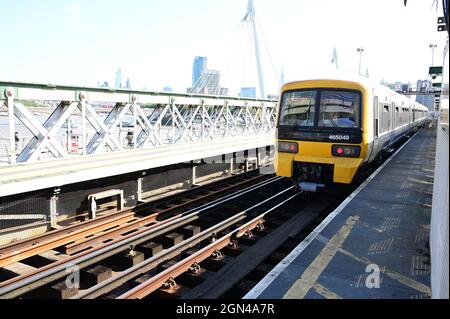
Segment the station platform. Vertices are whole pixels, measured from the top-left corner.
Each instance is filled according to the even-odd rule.
[[[429,238],[435,161],[436,129],[427,129],[420,131],[401,148],[331,214],[296,248],[259,283],[243,298],[245,299],[426,299],[431,297],[430,280]]]

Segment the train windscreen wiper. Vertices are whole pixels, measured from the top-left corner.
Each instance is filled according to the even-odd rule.
[[[300,127],[303,126],[303,123],[308,123],[309,119],[310,120],[309,116],[310,118],[311,110],[311,105],[308,105],[308,109],[305,113],[307,116],[307,118],[302,120],[300,119],[296,122],[294,126],[296,127]]]
[[[329,113],[324,110],[324,112],[328,118],[329,120],[336,129],[338,126],[333,119]],[[325,107],[326,109],[326,106]]]

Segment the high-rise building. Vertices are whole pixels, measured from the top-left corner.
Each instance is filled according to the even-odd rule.
[[[205,80],[205,84],[204,86],[205,90],[204,94],[213,95],[219,95],[220,93],[220,71],[216,70],[207,70],[204,72]]]
[[[220,78],[220,71],[216,70],[205,70],[202,74],[195,85],[188,89],[188,93],[198,94],[213,95],[221,95]]]
[[[431,111],[435,110],[434,109],[435,103],[435,97],[433,93],[429,94],[416,95],[416,102],[420,103],[427,107]]]
[[[223,96],[229,96],[229,89],[227,88],[220,88],[220,94],[218,95]]]
[[[256,87],[243,87],[242,89],[241,87],[240,97],[249,98],[256,98]]]
[[[122,88],[122,71],[120,67],[119,70],[118,68],[115,74],[115,88]]]
[[[174,92],[173,88],[169,87],[164,87],[163,90],[163,92],[172,93]]]
[[[103,88],[107,88],[109,87],[109,83],[106,81],[102,81],[104,82],[99,81],[98,83],[98,87]]]
[[[196,56],[194,60],[192,78],[192,87],[195,88],[203,74],[207,69],[207,59],[206,57]]]
[[[126,89],[131,89],[131,83],[129,77],[128,77],[126,81]]]
[[[417,91],[421,93],[427,93],[431,91],[432,89],[432,82],[428,80],[419,80],[417,83]]]
[[[395,91],[400,92],[404,90],[405,90],[406,93],[409,89],[410,84],[403,84],[402,82],[398,81],[397,81],[394,83],[387,83],[387,82],[383,80],[381,83],[381,84],[386,86],[390,88],[390,89]]]

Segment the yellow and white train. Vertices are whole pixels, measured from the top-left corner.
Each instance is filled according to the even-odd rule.
[[[345,184],[351,184],[362,167],[375,161],[383,152],[390,151],[394,143],[418,127],[424,124],[428,116],[428,108],[381,85],[374,85],[362,80],[323,79],[325,80],[312,80],[289,83],[283,86],[278,113],[277,134],[277,146],[275,163],[277,175],[292,178],[296,186],[305,191],[315,191]]]

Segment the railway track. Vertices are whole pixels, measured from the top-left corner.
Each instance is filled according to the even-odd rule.
[[[112,213],[101,217],[74,225],[66,227],[37,236],[16,242],[0,246],[0,268],[57,247],[68,244],[65,253],[70,254],[77,252],[103,240],[107,240],[120,234],[125,233],[135,228],[156,222],[168,216],[173,212],[182,210],[202,203],[206,203],[209,200],[220,197],[229,192],[262,179],[265,177],[255,175],[254,171],[249,174],[230,178],[211,185],[206,185],[185,193],[171,196],[148,204],[140,205],[134,208]],[[107,231],[113,229],[114,227],[114,231]]]
[[[306,237],[327,214],[333,208],[340,202],[340,198],[327,196],[327,200],[322,196],[307,197],[304,193],[293,192],[288,188],[288,196],[280,199],[281,193],[268,199],[269,205],[265,202],[261,203],[260,212],[255,216],[250,216],[232,231],[225,231],[213,241],[196,251],[189,251],[186,257],[166,264],[163,271],[149,278],[145,277],[137,281],[139,285],[114,297],[118,299],[169,298],[196,299],[240,298],[247,292],[266,274]],[[258,275],[257,280],[250,282],[248,278],[255,278],[254,272]],[[271,263],[267,264],[268,259]]]
[[[0,298],[34,299],[38,298],[81,299],[206,298],[235,298],[244,295],[243,286],[251,288],[248,278],[257,278],[272,269],[266,265],[269,258],[276,262],[290,251],[285,244],[294,249],[292,241],[308,229],[331,209],[339,199],[320,196],[308,196],[295,190],[288,181],[272,176],[257,176],[251,174],[238,178],[234,178],[213,188],[198,189],[196,193],[173,196],[156,203],[151,203],[57,231],[19,243],[16,258],[33,267],[30,271],[0,282]],[[53,249],[30,257],[25,257],[49,248]],[[14,245],[7,245],[2,252],[9,252]],[[116,226],[106,229],[108,221]],[[12,257],[4,253],[3,260]],[[117,221],[124,218],[123,224]]]
[[[60,298],[66,298],[79,293],[78,288],[68,287],[61,280],[67,276],[67,271],[75,265],[81,272],[81,280],[83,285],[88,282],[95,285],[106,278],[115,276],[132,266],[150,258],[159,251],[166,251],[171,244],[177,244],[185,238],[191,237],[200,232],[202,228],[209,228],[219,220],[225,218],[238,208],[237,200],[256,203],[260,199],[252,198],[255,191],[262,190],[260,194],[267,194],[269,188],[275,191],[283,187],[280,178],[248,174],[214,185],[197,189],[190,194],[178,195],[158,203],[152,203],[139,206],[132,210],[127,210],[46,234],[42,236],[0,247],[0,261],[4,270],[24,263],[28,271],[17,274],[0,282],[0,298],[29,298],[53,296]],[[217,209],[224,209],[224,213],[218,214]],[[226,209],[223,205],[229,205]]]

